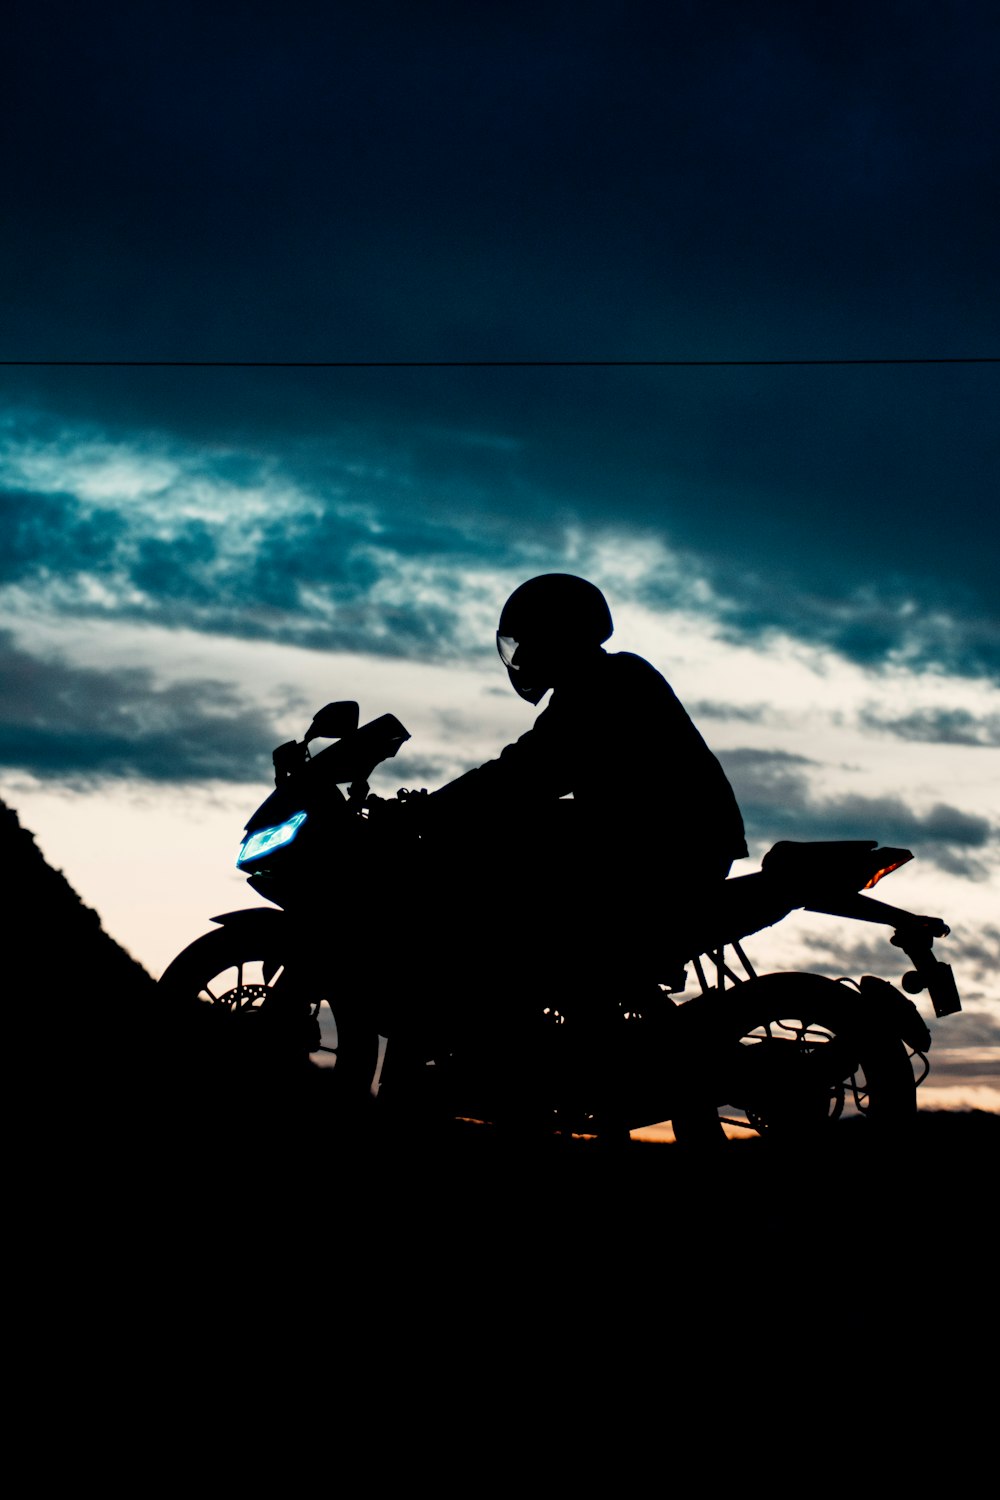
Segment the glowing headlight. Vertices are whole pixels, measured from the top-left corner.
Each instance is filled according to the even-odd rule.
[[[244,840],[237,857],[237,866],[241,866],[291,842],[306,819],[307,813],[303,811],[295,814],[283,823],[257,831]]]

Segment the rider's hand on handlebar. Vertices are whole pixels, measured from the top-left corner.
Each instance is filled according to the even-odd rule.
[[[425,798],[418,793],[402,789],[395,798],[382,798],[370,793],[365,804],[370,820],[388,826],[417,828],[421,821],[419,814]]]

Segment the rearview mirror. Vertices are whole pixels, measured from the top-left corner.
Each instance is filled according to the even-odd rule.
[[[328,703],[316,713],[305,738],[306,743],[315,738],[339,739],[355,731],[359,723],[359,704],[355,701],[346,700]]]

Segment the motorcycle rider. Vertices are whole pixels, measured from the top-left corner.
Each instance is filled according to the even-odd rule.
[[[493,759],[429,795],[427,813],[433,821],[494,813],[505,826],[511,815],[537,829],[558,829],[576,856],[587,851],[619,879],[655,863],[665,870],[668,860],[683,861],[685,884],[724,879],[734,859],[747,856],[742,817],[726,775],[663,676],[648,661],[631,653],[609,653],[603,648],[614,629],[605,595],[591,582],[570,574],[545,574],[521,584],[502,607],[496,646],[516,692],[535,706],[551,688],[553,697],[530,729]],[[570,796],[573,808],[554,808]]]
[[[593,583],[572,574],[545,574],[522,583],[504,604],[497,630],[497,649],[517,694],[536,707],[550,689],[552,697],[531,728],[491,760],[419,800],[419,820],[450,879],[427,878],[426,886],[443,895],[453,967],[472,981],[480,1003],[471,1007],[462,993],[449,1023],[477,1028],[520,1103],[549,1095],[551,1067],[567,1055],[565,1046],[548,1051],[544,1035],[514,1056],[498,1044],[519,1006],[524,1016],[571,1012],[577,1068],[600,1080],[606,1120],[618,1118],[616,1074],[623,1084],[630,1064],[613,1058],[620,997],[668,976],[656,970],[668,951],[670,925],[680,930],[747,849],[741,814],[727,776],[663,676],[649,662],[633,653],[604,650],[614,628],[606,597]],[[505,941],[483,966],[481,939],[484,888],[495,890]]]

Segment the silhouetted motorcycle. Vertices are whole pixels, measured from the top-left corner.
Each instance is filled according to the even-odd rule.
[[[343,1097],[405,1100],[409,1112],[425,1097],[447,1116],[498,1122],[522,1109],[553,1131],[611,1136],[669,1119],[679,1140],[721,1136],[720,1120],[783,1141],[824,1130],[846,1112],[888,1129],[908,1120],[916,1111],[916,1088],[928,1071],[929,1030],[909,996],[926,991],[939,1018],[962,1008],[951,969],[933,955],[933,940],[950,932],[942,920],[893,908],[864,893],[913,855],[872,841],[780,842],[763,858],[761,872],[724,881],[678,937],[675,925],[654,972],[623,977],[621,992],[575,1008],[572,992],[515,1011],[517,1033],[499,1038],[477,1022],[477,995],[467,973],[450,979],[444,950],[391,955],[391,934],[377,952],[369,913],[422,882],[446,878],[427,849],[406,818],[380,817],[383,799],[371,796],[367,778],[411,736],[392,714],[359,726],[358,704],[338,701],[318,711],[304,738],[274,750],[275,789],[249,820],[236,862],[252,889],[272,904],[215,916],[217,926],[175,957],[160,980],[160,993],[172,1006],[204,1006],[277,1049],[333,1065]],[[905,995],[880,977],[836,978],[801,972],[755,973],[741,940],[800,908],[887,926],[914,967],[901,978]],[[411,976],[420,1003],[407,1007],[399,1003],[399,968]],[[698,990],[686,1000],[687,964],[693,969]],[[450,989],[458,1004],[434,1005]],[[314,753],[315,740],[335,741]]]

